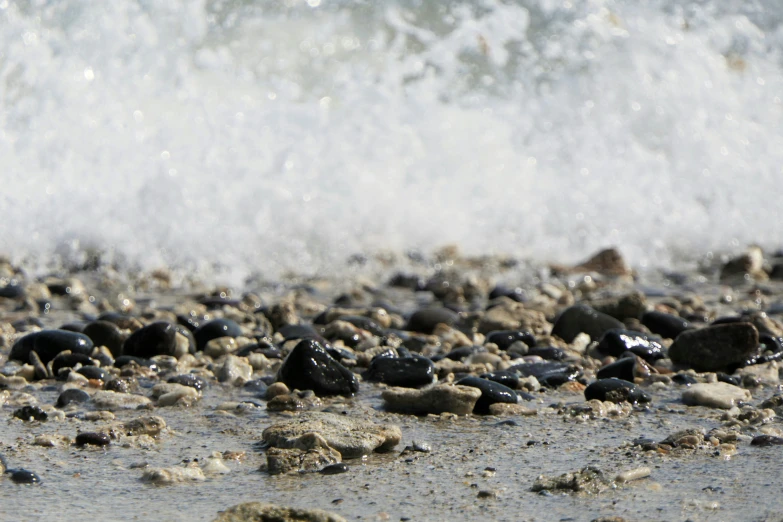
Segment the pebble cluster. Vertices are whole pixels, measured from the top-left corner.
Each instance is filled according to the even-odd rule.
[[[172,288],[166,271],[139,276],[132,283],[110,270],[33,278],[6,260],[0,262],[0,407],[22,433],[28,423],[52,423],[51,433],[37,436],[32,444],[49,447],[150,447],[165,442],[168,430],[165,408],[198,408],[205,395],[235,388],[254,394],[255,400],[222,402],[217,409],[238,413],[260,408],[280,415],[247,450],[265,452],[262,472],[274,475],[318,472],[326,476],[350,472],[350,461],[393,450],[405,437],[399,425],[338,414],[333,406],[345,400],[370,400],[380,411],[419,416],[503,416],[512,420],[549,411],[567,418],[621,418],[672,406],[657,404],[657,397],[677,395],[682,406],[715,409],[724,425],[718,430],[677,431],[663,441],[631,440],[616,450],[663,455],[703,451],[731,458],[739,444],[764,447],[783,444],[783,432],[772,423],[783,402],[776,389],[783,350],[782,258],[766,259],[755,246],[742,256],[678,281],[679,274],[665,274],[653,284],[641,282],[615,249],[602,251],[576,267],[548,266],[520,285],[497,283],[508,261],[464,259],[451,248],[407,271],[396,272],[382,284],[359,280],[343,293],[328,292],[338,286],[312,281],[239,294],[220,288],[186,293]],[[610,472],[576,465],[574,471],[558,477],[531,477],[527,490],[544,494],[559,491],[592,494],[652,475],[648,467]],[[200,463],[139,470],[139,479],[160,485],[202,480],[229,471],[220,452]],[[40,485],[47,477],[16,467],[0,446],[0,470],[13,483]],[[58,433],[57,422],[73,416],[96,424],[94,429],[65,434]],[[241,520],[240,513],[285,508],[243,505],[222,513],[217,520]],[[566,405],[548,404],[547,397],[557,390],[582,398]],[[115,412],[131,410],[139,414],[129,421],[116,420]],[[41,401],[41,390],[57,389],[55,400]],[[718,290],[708,295],[698,293],[699,285]],[[493,265],[491,278],[481,269]],[[484,490],[478,498],[494,498]]]

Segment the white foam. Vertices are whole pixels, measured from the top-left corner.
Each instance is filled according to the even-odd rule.
[[[221,266],[237,273],[323,270],[340,265],[350,253],[380,249],[426,248],[452,242],[468,253],[490,252],[573,261],[607,245],[618,245],[635,265],[668,263],[674,254],[731,249],[753,241],[767,247],[780,246],[781,216],[777,200],[783,186],[783,25],[783,9],[777,0],[762,0],[733,13],[702,2],[574,2],[535,0],[511,3],[488,0],[442,6],[434,2],[322,2],[253,3],[72,0],[24,3],[0,1],[0,216],[0,252],[45,261],[77,245],[109,250],[139,265]]]

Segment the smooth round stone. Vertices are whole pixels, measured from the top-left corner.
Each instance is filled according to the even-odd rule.
[[[596,348],[601,354],[618,357],[629,351],[649,362],[653,363],[665,356],[665,349],[659,340],[640,332],[622,329],[614,329],[608,331],[601,337]]]
[[[512,389],[493,381],[476,377],[466,377],[456,382],[457,385],[467,386],[479,389],[481,391],[481,395],[477,401],[473,411],[479,414],[488,414],[490,405],[497,403],[508,403],[515,404],[519,401],[517,395]]]
[[[166,381],[169,383],[173,383],[182,385],[194,388],[197,390],[202,391],[206,386],[206,381],[202,378],[198,376],[191,374],[180,374],[182,375],[173,376]]]
[[[664,338],[676,339],[679,334],[694,327],[689,322],[678,316],[656,311],[644,312],[641,319],[641,323],[653,333]]]
[[[381,382],[391,386],[414,388],[431,384],[435,381],[436,372],[434,364],[430,360],[423,357],[403,357],[397,358],[376,356],[371,362],[370,367],[364,375],[365,380],[371,382]]]
[[[584,394],[587,401],[595,399],[616,403],[629,402],[633,404],[640,403],[646,403],[651,401],[651,397],[636,385],[626,381],[614,378],[597,380],[591,384],[585,389]]]
[[[455,312],[446,308],[427,308],[418,310],[411,315],[406,326],[406,330],[416,332],[427,334],[431,334],[437,325],[442,323],[451,326],[457,322],[459,315]]]
[[[452,350],[448,353],[443,356],[444,358],[456,361],[464,361],[468,357],[482,350],[480,347],[470,346],[463,346]]]
[[[290,389],[313,390],[316,395],[321,396],[343,395],[348,396],[355,394],[359,388],[359,382],[355,375],[341,364],[330,356],[318,342],[310,339],[306,339],[299,342],[284,361],[279,371],[278,380],[286,384]]]
[[[255,393],[259,394],[259,396],[263,397],[267,394],[268,385],[266,382],[260,379],[255,379],[245,383],[242,389]]]
[[[596,374],[596,378],[600,380],[603,379],[615,378],[634,383],[634,372],[636,364],[635,358],[622,358],[610,364],[601,368]]]
[[[670,347],[668,351],[669,358],[675,363],[689,366],[699,372],[714,372],[723,371],[741,364],[757,352],[759,344],[758,330],[751,323],[729,323],[692,330],[681,333]]]
[[[107,381],[110,376],[110,374],[105,370],[96,366],[85,366],[77,370],[77,374],[78,373],[84,376],[89,379],[101,380],[102,381]]]
[[[229,319],[222,318],[213,320],[199,327],[193,334],[196,342],[197,351],[203,351],[206,345],[210,340],[222,337],[240,337],[243,333],[241,328],[236,322]]]
[[[9,473],[12,481],[17,484],[25,484],[34,485],[41,484],[41,480],[39,476],[35,473],[24,469],[17,469],[15,470],[8,470],[7,473]]]
[[[81,364],[83,366],[94,366],[94,361],[89,356],[82,354],[59,354],[52,361],[52,373],[56,378],[62,368],[74,368],[77,364]]]
[[[79,446],[89,445],[100,446],[106,446],[110,444],[110,438],[107,434],[103,433],[95,432],[85,432],[77,435],[75,440],[75,444]]]
[[[502,330],[498,331],[494,331],[487,334],[486,341],[488,343],[493,343],[497,345],[500,350],[507,350],[514,342],[521,341],[529,347],[535,347],[536,343],[535,337],[531,332],[520,330]]]
[[[201,324],[198,318],[191,316],[181,315],[177,315],[177,320],[178,324],[182,326],[191,332],[195,332]]]
[[[72,403],[84,403],[90,399],[90,395],[81,389],[71,388],[62,392],[59,396],[56,403],[56,407],[62,408]]]
[[[23,286],[18,284],[9,284],[4,286],[0,287],[0,298],[16,299],[25,296],[25,291]]]
[[[565,359],[567,355],[565,351],[559,348],[555,347],[534,347],[529,350],[527,355],[532,356],[536,356],[540,357],[545,360],[560,361]]]
[[[342,463],[334,463],[323,468],[318,472],[324,475],[332,475],[344,473],[348,472],[349,468],[346,464]]]
[[[38,406],[25,406],[18,409],[13,413],[13,417],[20,419],[26,422],[34,420],[39,422],[46,421],[49,415]]]
[[[107,321],[95,321],[88,324],[84,329],[83,333],[89,337],[95,346],[106,346],[114,357],[122,354],[123,343],[125,342],[125,336],[117,325]]]
[[[783,445],[783,437],[780,437],[768,435],[760,435],[755,437],[754,437],[750,443],[751,446],[756,446],[765,447],[779,445]]]
[[[586,305],[576,305],[568,308],[561,313],[555,321],[551,334],[558,337],[568,343],[570,343],[581,333],[585,333],[589,335],[592,340],[599,340],[607,330],[623,328],[624,324],[615,318],[601,312],[599,312]]]
[[[516,365],[507,370],[517,373],[523,377],[528,377],[532,376],[536,378],[542,386],[553,387],[559,386],[567,382],[574,381],[582,376],[581,371],[576,367],[566,363],[560,362],[539,362]]]
[[[525,290],[519,287],[511,288],[500,285],[493,287],[487,298],[491,301],[499,297],[507,297],[518,302],[524,303],[529,299]]]
[[[175,355],[177,343],[176,338],[177,329],[172,324],[165,322],[155,322],[144,327],[136,331],[123,343],[122,355],[149,358],[160,355]]]
[[[519,375],[515,373],[507,371],[497,371],[480,375],[480,378],[496,382],[511,389],[516,389],[519,384]]]
[[[60,353],[67,350],[77,354],[89,355],[94,347],[92,340],[84,334],[62,330],[42,330],[24,336],[13,345],[9,358],[20,361],[28,362],[30,352],[35,352],[45,366]]]
[[[677,383],[675,384],[690,386],[690,385],[698,383],[698,381],[693,375],[685,373],[679,373],[672,376],[672,382]]]

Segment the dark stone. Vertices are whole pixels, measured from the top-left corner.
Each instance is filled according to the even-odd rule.
[[[157,364],[153,361],[149,359],[134,356],[126,355],[115,358],[115,367],[120,368],[131,363],[135,363],[140,366],[148,367],[156,371],[158,370]]]
[[[381,382],[391,386],[415,388],[432,384],[435,379],[436,371],[433,362],[423,357],[406,357],[396,358],[375,356],[372,361],[369,368],[364,375],[364,380],[371,382]]]
[[[172,324],[165,322],[155,322],[135,331],[124,343],[122,350],[122,355],[146,358],[150,358],[159,355],[174,355],[176,352],[176,328]]]
[[[259,394],[259,396],[264,397],[268,388],[268,384],[264,380],[260,379],[255,379],[245,383],[242,389],[255,393]]]
[[[110,444],[110,438],[108,434],[97,432],[85,432],[77,435],[75,441],[75,445],[80,446],[89,445],[102,446],[106,446]]]
[[[668,350],[669,358],[676,363],[686,365],[700,372],[711,372],[724,371],[730,367],[741,363],[757,351],[759,345],[758,331],[751,323],[730,323],[693,330],[686,331],[680,334]]]
[[[62,408],[72,403],[84,403],[90,399],[90,395],[81,389],[71,388],[62,392],[59,396],[56,403],[56,407]]]
[[[111,375],[105,370],[96,366],[85,366],[81,368],[76,372],[82,375],[89,379],[95,379],[103,381],[107,381],[107,380]]]
[[[519,384],[519,376],[515,373],[507,371],[496,371],[480,375],[481,378],[496,382],[511,389],[516,389]]]
[[[332,475],[344,473],[348,472],[349,468],[346,464],[342,463],[338,463],[334,464],[328,465],[322,469],[318,472],[324,475]]]
[[[82,354],[75,354],[58,354],[52,361],[52,372],[54,377],[57,378],[61,369],[64,368],[74,368],[77,364],[81,364],[83,366],[94,366],[94,361],[89,356]]]
[[[14,470],[8,470],[7,473],[9,473],[12,481],[17,484],[28,484],[32,485],[41,484],[41,480],[39,476],[35,473],[24,469],[16,469]]]
[[[659,359],[665,357],[665,349],[658,339],[652,337],[640,332],[622,329],[614,329],[606,332],[601,338],[596,348],[601,354],[618,357],[629,351],[649,362],[653,363]]]
[[[526,302],[528,299],[527,293],[521,287],[510,288],[500,285],[493,288],[490,292],[488,298],[491,301],[499,297],[507,297],[515,301],[522,303]]]
[[[182,374],[175,376],[171,377],[166,381],[169,383],[174,383],[190,387],[200,391],[204,390],[206,386],[206,381],[202,378],[198,376],[191,374]]]
[[[752,446],[757,446],[764,447],[778,445],[783,445],[783,438],[775,436],[767,435],[760,435],[753,438],[750,444]]]
[[[318,396],[342,395],[349,396],[357,392],[359,388],[359,382],[354,374],[337,361],[333,359],[319,343],[310,339],[306,339],[299,342],[284,361],[278,373],[278,380],[285,383],[290,389],[311,390]]]
[[[725,373],[717,373],[717,380],[720,382],[724,382],[738,387],[742,387],[742,378],[738,375],[729,375]]]
[[[340,362],[344,360],[348,360],[355,361],[356,357],[353,353],[343,348],[330,346],[326,346],[325,348],[327,352],[331,357]]]
[[[688,386],[698,383],[698,381],[693,375],[685,373],[678,373],[672,376],[672,381],[677,384]]]
[[[444,359],[445,358],[456,361],[464,361],[468,357],[482,350],[480,347],[472,346],[463,346],[452,350],[448,353],[444,355]]]
[[[531,363],[516,365],[506,370],[517,373],[522,377],[534,376],[542,386],[552,387],[556,387],[570,381],[574,381],[582,376],[582,372],[578,367],[562,362],[542,362],[538,363]]]
[[[359,328],[367,331],[375,336],[382,336],[385,334],[385,330],[373,320],[371,318],[362,316],[341,316],[339,320],[348,322]]]
[[[196,331],[202,322],[196,317],[188,315],[177,315],[177,320],[178,324],[182,326],[191,332],[191,333]]]
[[[312,326],[303,324],[291,324],[282,326],[278,329],[278,333],[283,336],[286,341],[290,340],[305,339],[312,339],[316,340],[320,343],[324,344],[325,340]]]
[[[545,360],[560,361],[565,359],[567,355],[565,351],[559,348],[555,347],[534,347],[529,350],[527,355],[534,356],[538,356]]]
[[[265,342],[260,342],[247,345],[234,354],[239,357],[245,357],[253,353],[259,353],[270,359],[282,359],[282,352],[279,348],[272,346]]]
[[[634,383],[634,372],[636,364],[635,358],[622,358],[600,369],[596,374],[596,378],[600,380],[602,379],[615,378]]]
[[[79,333],[83,333],[88,323],[86,322],[69,322],[59,327],[59,330],[69,331]]]
[[[676,339],[679,334],[694,327],[689,322],[681,317],[656,311],[650,311],[643,314],[641,320],[642,324],[654,334],[659,335],[664,338]]]
[[[592,340],[599,340],[605,332],[611,329],[622,329],[625,325],[618,320],[608,315],[597,311],[585,305],[576,305],[568,308],[561,313],[555,321],[552,330],[552,335],[556,336],[564,340],[565,342],[570,343],[581,333],[585,333],[589,335]]]
[[[447,308],[427,308],[418,310],[411,315],[406,326],[406,330],[427,334],[431,334],[437,325],[442,323],[451,326],[457,322],[459,315],[455,312]]]
[[[210,340],[222,337],[237,337],[242,335],[242,330],[237,323],[229,319],[222,318],[213,320],[199,327],[194,333],[194,337],[196,341],[197,351],[203,351],[206,345]]]
[[[517,395],[512,389],[493,381],[476,377],[464,377],[454,384],[476,388],[481,391],[481,395],[476,403],[473,412],[479,414],[488,414],[490,405],[497,403],[508,403],[515,404],[519,401]]]
[[[760,347],[761,351],[770,351],[773,353],[778,353],[783,351],[783,338],[777,337],[767,334],[760,334],[759,339]]]
[[[104,387],[105,390],[118,392],[121,393],[131,393],[135,387],[134,383],[128,379],[117,378],[119,379],[113,379],[107,382]]]
[[[43,330],[28,334],[18,340],[13,346],[9,358],[25,362],[29,361],[29,355],[32,350],[38,355],[43,364],[47,364],[61,352],[68,350],[74,353],[89,355],[94,346],[90,338],[83,334],[61,330]]]
[[[83,333],[89,337],[95,346],[106,346],[114,357],[122,354],[123,343],[125,342],[125,337],[119,327],[113,323],[105,321],[95,321],[88,324],[84,329]]]
[[[25,295],[25,291],[23,286],[19,284],[7,284],[7,285],[0,287],[0,298],[14,299],[23,297]]]
[[[42,422],[47,420],[48,416],[47,413],[37,406],[25,406],[18,409],[13,413],[13,417],[20,419],[26,422],[33,420]]]
[[[625,402],[629,402],[633,404],[650,402],[652,397],[643,391],[636,385],[626,381],[614,378],[597,380],[589,385],[584,392],[586,400],[591,400],[596,399],[616,403]]]
[[[507,350],[514,342],[521,341],[529,347],[535,347],[536,343],[535,336],[530,332],[518,330],[502,330],[498,331],[494,331],[487,334],[486,341],[488,343],[493,343],[497,345],[500,350]]]
[[[392,276],[387,284],[391,287],[397,287],[406,288],[415,291],[423,291],[426,286],[426,281],[422,278],[413,274],[397,273]]]

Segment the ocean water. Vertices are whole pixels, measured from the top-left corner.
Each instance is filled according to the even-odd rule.
[[[661,266],[709,251],[733,251],[753,242],[769,249],[781,247],[783,170],[783,4],[778,0],[734,1],[617,0],[301,1],[0,0],[0,253],[44,267],[94,251],[131,266],[153,268],[163,265],[226,273],[339,272],[350,254],[432,249],[453,242],[466,254],[504,254],[542,260],[576,261],[605,246],[617,245],[635,267]]]

